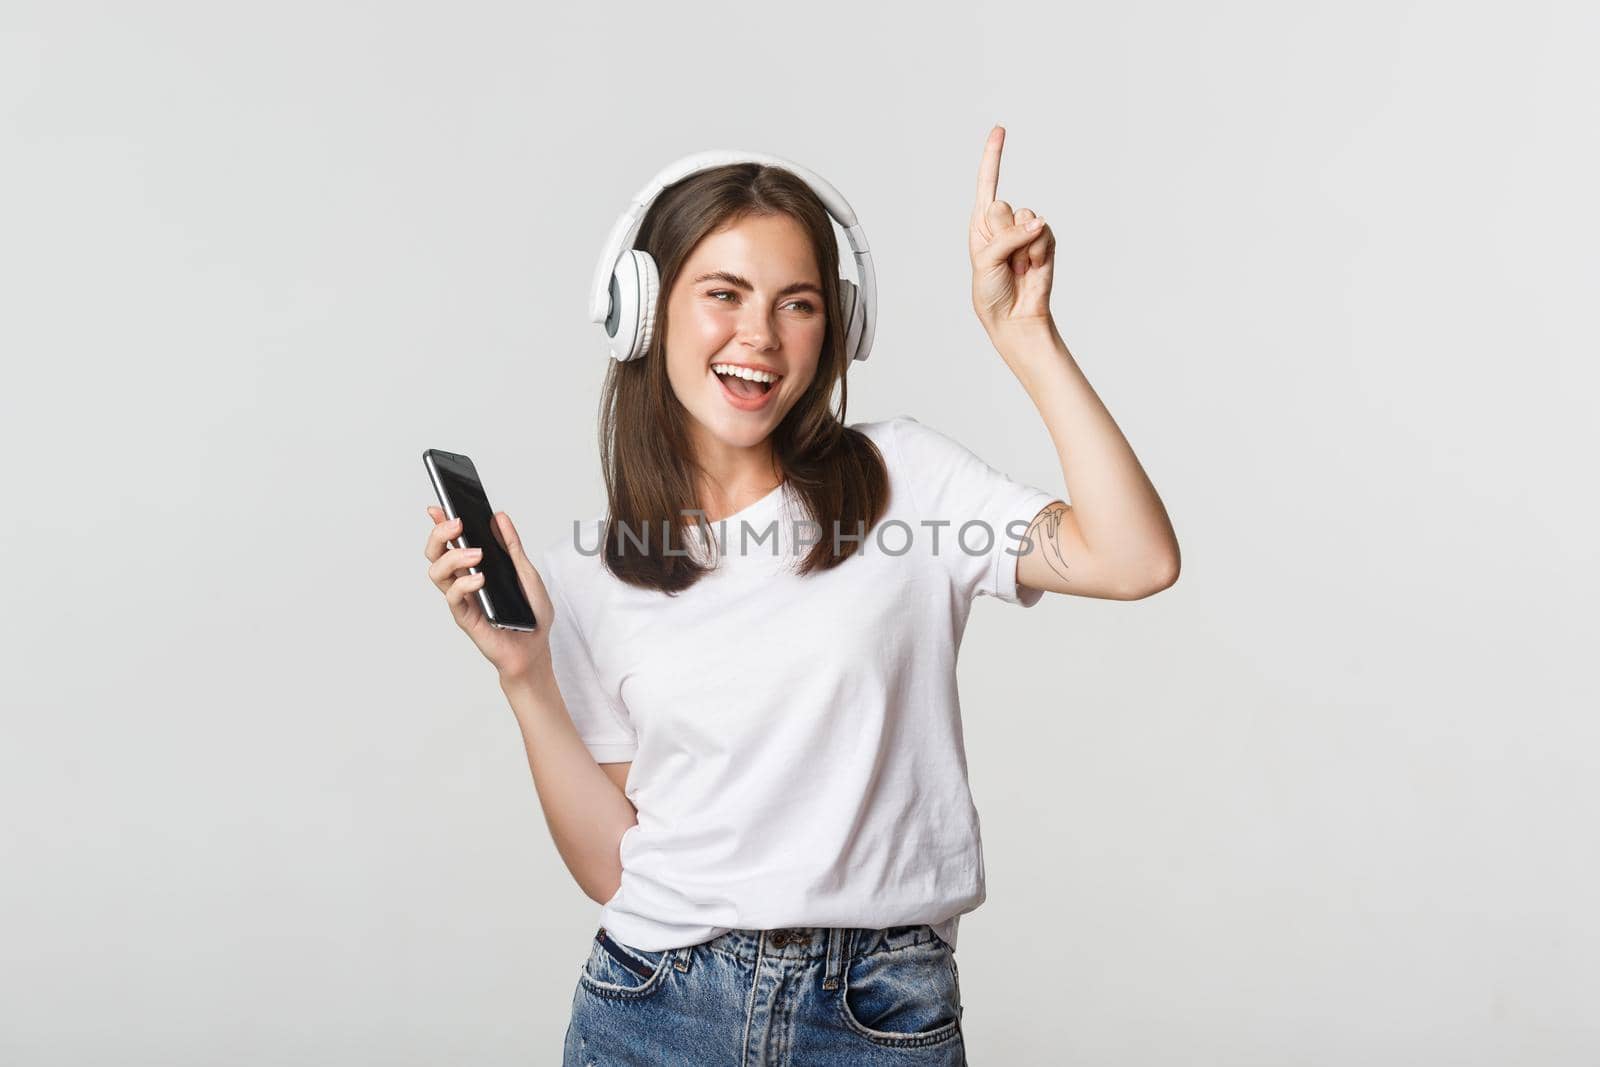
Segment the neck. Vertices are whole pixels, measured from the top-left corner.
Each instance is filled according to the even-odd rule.
[[[713,523],[726,516],[737,512],[763,498],[784,481],[769,440],[765,439],[755,445],[746,447],[736,446],[703,435],[697,445],[697,456],[702,472],[698,486],[699,506],[705,511],[707,520]]]

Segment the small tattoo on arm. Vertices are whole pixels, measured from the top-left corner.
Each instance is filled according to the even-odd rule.
[[[1066,511],[1066,505],[1058,503],[1048,507],[1039,514],[1027,531],[1027,536],[1031,539],[1037,538],[1042,544],[1042,556],[1053,571],[1065,581],[1070,581],[1067,564],[1062,553],[1060,541],[1060,528],[1062,519]]]

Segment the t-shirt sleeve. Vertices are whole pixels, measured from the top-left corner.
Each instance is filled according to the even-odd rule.
[[[906,474],[912,503],[923,523],[946,523],[937,527],[937,554],[969,601],[979,595],[991,596],[1028,608],[1042,599],[1042,590],[1017,585],[1016,572],[1022,533],[1039,512],[1059,496],[1011,479],[950,437],[905,415],[891,421],[893,438]],[[936,531],[930,525],[917,529],[917,538],[931,538]]]
[[[566,595],[565,584],[547,551],[538,567],[557,612],[549,636],[553,668],[562,698],[583,742],[598,763],[632,761],[637,748],[637,738],[626,708],[619,696],[608,691],[600,679],[585,632]]]

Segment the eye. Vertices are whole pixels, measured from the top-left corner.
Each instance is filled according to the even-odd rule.
[[[784,306],[798,306],[808,315],[814,313],[816,309],[811,302],[804,300],[794,300]],[[706,294],[714,299],[723,296],[728,296],[732,297],[738,294],[727,290],[714,290]],[[720,302],[729,302],[727,301],[717,301]]]

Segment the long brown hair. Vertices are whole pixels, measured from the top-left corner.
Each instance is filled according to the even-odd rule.
[[[629,584],[673,594],[691,586],[713,568],[697,559],[687,540],[685,511],[699,508],[695,475],[703,470],[693,452],[687,413],[671,387],[666,365],[667,303],[674,284],[692,250],[706,235],[746,217],[787,214],[807,232],[819,267],[826,311],[825,337],[813,382],[771,434],[772,452],[790,491],[822,534],[796,570],[801,576],[839,565],[859,548],[855,538],[872,530],[887,508],[888,473],[882,456],[868,436],[845,425],[848,355],[839,299],[838,248],[826,208],[805,181],[784,168],[750,162],[730,164],[698,172],[664,188],[644,216],[633,247],[649,252],[659,267],[660,287],[651,342],[642,359],[610,363],[601,398],[599,442],[609,504],[602,559],[612,574]],[[837,415],[829,407],[835,384],[840,395]],[[641,549],[639,532],[648,533]]]

